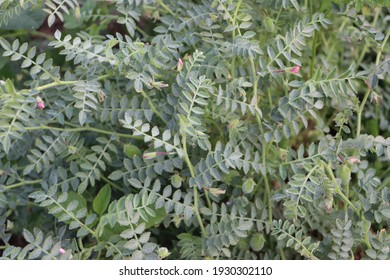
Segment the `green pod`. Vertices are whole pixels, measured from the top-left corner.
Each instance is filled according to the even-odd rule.
[[[247,179],[244,183],[242,187],[242,191],[246,194],[251,194],[254,189],[254,187],[256,184],[252,178],[248,178],[250,179]]]
[[[275,28],[274,22],[273,19],[272,19],[269,17],[265,17],[264,19],[264,23],[263,21],[265,27],[267,31],[272,32],[274,32]]]
[[[265,240],[266,242],[264,235],[261,233],[255,233],[250,240],[250,246],[252,250],[256,252],[261,251],[265,244]]]
[[[343,164],[340,169],[339,173],[339,177],[341,180],[342,186],[346,186],[350,184],[349,183],[351,179],[351,171],[352,171],[348,164]]]

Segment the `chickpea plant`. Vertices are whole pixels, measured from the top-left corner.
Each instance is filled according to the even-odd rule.
[[[81,0],[1,0],[0,5],[0,249],[1,259],[389,259],[390,184],[390,98],[389,1],[239,0],[127,0],[103,1]]]

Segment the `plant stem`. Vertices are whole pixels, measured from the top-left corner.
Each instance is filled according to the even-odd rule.
[[[254,103],[255,108],[258,109],[258,103],[259,101],[257,91],[258,83],[258,79],[254,62],[252,58],[249,59],[250,62],[253,82],[253,97],[252,97],[255,102]],[[264,179],[266,190],[268,209],[269,222],[271,227],[272,227],[273,212],[272,210],[271,193],[268,179],[267,174],[264,174]],[[267,145],[264,140],[262,146],[262,161],[264,166],[266,166]],[[256,109],[255,113],[256,120],[258,123],[261,134],[264,135],[264,131],[261,119],[258,110],[257,111]]]
[[[233,17],[231,20],[233,25],[234,24],[235,24],[237,17],[240,5],[241,5],[242,1],[243,0],[239,0],[236,6]],[[231,67],[231,73],[232,79],[234,79],[234,75],[235,63],[236,57],[234,56],[232,60]],[[234,41],[235,35],[235,28],[232,32],[232,38]],[[240,32],[240,29],[238,29],[238,32]]]
[[[343,201],[349,205],[358,216],[362,216],[360,214],[360,212],[356,207],[342,192],[338,184],[329,163],[329,164],[324,164],[325,167],[327,171],[330,176],[333,183],[334,184],[336,193],[340,196]]]
[[[52,127],[44,125],[40,125],[42,126],[30,127],[26,127],[25,129],[26,131],[41,130],[53,130],[69,132],[79,132],[90,131],[108,135],[114,135],[125,138],[138,139],[142,139],[142,136],[137,136],[126,134],[121,133],[117,133],[107,130],[103,130],[96,128],[86,126],[86,127],[66,128]]]
[[[100,178],[111,186],[119,191],[123,192],[123,189],[119,186],[117,185],[107,178],[105,176],[101,175]]]
[[[149,105],[154,113],[163,121],[166,126],[167,124],[166,120],[164,120],[164,119],[159,111],[157,110],[152,101],[149,97],[144,91],[143,89],[141,92],[141,93],[144,98],[148,100]]]
[[[359,107],[359,109],[357,115],[357,130],[356,137],[358,137],[360,135],[361,131],[361,120],[364,107],[371,92],[371,88],[369,86]],[[376,58],[375,66],[379,65],[381,55],[384,48],[389,38],[390,34],[390,32],[388,32],[380,47],[379,48]]]
[[[359,108],[357,116],[357,129],[356,138],[359,137],[359,136],[361,132],[361,119],[364,107],[371,91],[370,88],[368,88],[360,105]]]
[[[193,186],[194,202],[194,209],[198,222],[200,226],[203,237],[206,237],[207,235],[202,219],[200,215],[198,202],[199,198],[197,186],[195,185]],[[194,178],[195,176],[194,168],[189,158],[187,150],[186,136],[185,132],[182,139],[183,141],[183,148],[184,158],[188,167],[190,171],[191,177]]]
[[[259,101],[257,92],[258,84],[258,78],[256,72],[256,70],[253,58],[249,58],[249,63],[250,61],[252,75],[253,83],[253,100],[255,100],[256,101],[252,104],[250,105],[254,105],[257,109],[258,107],[258,103]],[[258,116],[257,112],[256,113]]]
[[[4,186],[4,190],[8,190],[19,187],[27,185],[31,185],[39,183],[43,180],[41,179],[36,179],[38,180],[28,181],[24,181],[24,180],[18,183],[12,184],[13,185]]]
[[[164,4],[162,0],[157,0],[157,4],[161,6],[164,10],[170,14],[175,17],[176,15],[168,6]]]
[[[312,78],[314,73],[314,65],[316,54],[317,43],[317,39],[318,35],[316,31],[314,32],[314,36],[312,44],[312,51],[310,65],[310,78]]]
[[[372,249],[372,247],[370,243],[368,234],[368,230],[364,230],[364,242],[368,248],[368,249]],[[365,221],[365,219],[366,218],[362,217],[362,221]]]
[[[365,44],[357,62],[356,67],[357,70],[363,60],[368,50],[368,44]],[[375,8],[375,13],[374,18],[372,24],[372,25],[374,28],[376,24],[379,17],[380,11],[381,13],[381,8],[379,7],[380,8]]]
[[[78,83],[76,82],[81,82],[78,80],[66,81],[62,81],[58,80],[51,83],[40,86],[34,89],[38,90],[36,91],[41,91],[52,87],[64,85],[72,85]]]

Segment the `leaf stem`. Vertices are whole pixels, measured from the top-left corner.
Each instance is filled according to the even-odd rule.
[[[31,185],[39,183],[43,180],[42,179],[38,179],[36,180],[28,181],[24,181],[24,180],[18,183],[12,184],[13,185],[4,186],[4,190],[8,190],[19,187],[27,185]]]
[[[197,186],[195,185],[193,186],[194,202],[194,208],[195,214],[199,223],[201,230],[203,236],[206,237],[207,235],[202,219],[200,215],[198,202],[199,198]],[[191,177],[194,178],[195,176],[194,168],[189,158],[187,150],[186,135],[187,134],[183,133],[183,139],[182,137],[183,143],[183,148],[184,158],[188,167],[190,171]]]
[[[124,192],[122,188],[116,184],[112,182],[112,181],[105,177],[106,176],[101,175],[100,178],[114,188],[119,191]]]
[[[114,135],[125,138],[137,139],[141,139],[143,137],[128,134],[120,133],[116,133],[108,130],[104,130],[87,126],[85,127],[65,128],[54,127],[43,125],[34,127],[29,127],[23,128],[27,131],[40,130],[53,130],[69,132],[77,132],[90,131],[108,135]]]

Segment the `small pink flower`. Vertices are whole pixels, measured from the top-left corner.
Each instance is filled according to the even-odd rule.
[[[60,254],[65,254],[65,250],[62,248],[60,248],[59,251]]]
[[[352,164],[359,163],[361,162],[360,159],[359,159],[355,157],[351,157],[349,159],[348,157],[348,161]]]
[[[293,74],[297,74],[299,72],[300,68],[301,67],[297,65],[293,67],[289,72]]]
[[[45,105],[43,101],[40,97],[39,97],[36,98],[37,104],[37,108],[41,110],[43,110],[45,107]]]
[[[180,72],[183,68],[184,64],[182,59],[180,57],[177,64],[177,71]]]
[[[42,110],[43,109],[45,108],[44,102],[38,102],[37,105],[38,109]]]

